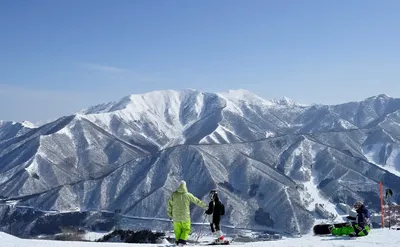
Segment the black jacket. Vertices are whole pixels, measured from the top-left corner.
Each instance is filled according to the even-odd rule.
[[[219,222],[221,217],[221,216],[225,214],[225,208],[223,203],[218,199],[217,200],[211,201],[209,204],[209,206],[205,213],[209,215],[213,214],[213,222]]]
[[[364,228],[369,222],[370,215],[368,209],[363,205],[358,209],[356,210],[357,214],[357,216],[355,217],[350,217],[352,216],[346,217],[351,220],[355,220],[359,227]]]

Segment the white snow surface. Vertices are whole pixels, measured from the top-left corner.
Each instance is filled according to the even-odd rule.
[[[314,210],[315,206],[316,203],[323,204],[325,209],[336,216],[339,216],[336,211],[336,205],[331,202],[321,194],[317,187],[317,185],[312,181],[313,179],[312,180],[304,183],[304,186],[307,193],[309,193],[313,201],[308,207],[310,211]]]
[[[284,238],[280,240],[273,241],[257,242],[244,243],[234,242],[230,245],[240,246],[253,247],[269,246],[270,247],[307,247],[311,246],[326,247],[336,247],[359,246],[365,247],[380,246],[391,247],[400,246],[400,232],[395,230],[383,229],[372,229],[369,235],[364,237],[352,238],[345,236],[341,237],[333,236],[320,236],[306,235],[300,238]],[[115,243],[78,242],[41,240],[35,240],[21,239],[2,232],[0,232],[0,243],[1,247],[70,247],[124,247],[128,246],[145,247],[164,247],[176,246],[165,242],[156,244],[137,244]],[[198,245],[187,245],[190,246],[205,246],[200,244]],[[201,238],[199,242],[203,242]]]
[[[112,232],[88,232],[84,235],[84,239],[92,242],[103,237],[104,236]]]

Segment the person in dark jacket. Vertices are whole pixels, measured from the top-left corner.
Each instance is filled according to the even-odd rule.
[[[221,218],[225,213],[225,208],[223,203],[219,199],[217,191],[213,190],[211,190],[209,194],[211,200],[209,204],[209,206],[205,213],[206,214],[207,214],[209,219],[211,230],[213,234],[216,239],[215,241],[218,242],[223,242],[224,240],[224,236],[220,228],[220,224]]]
[[[347,216],[346,218],[354,221],[343,227],[336,227],[338,228],[332,227],[331,230],[332,234],[340,236],[341,235],[348,235],[353,237],[364,236],[368,235],[370,231],[371,228],[370,223],[370,214],[368,210],[363,204],[360,200],[354,204],[354,208],[357,212],[357,216],[355,217],[351,216]]]
[[[354,208],[356,209],[357,215],[356,217],[348,216],[347,219],[355,221],[352,224],[354,231],[349,235],[352,236],[367,236],[370,230],[370,214],[368,210],[363,204],[361,201],[359,201],[355,203]]]

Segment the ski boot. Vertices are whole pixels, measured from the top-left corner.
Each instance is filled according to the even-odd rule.
[[[220,244],[224,242],[224,236],[223,235],[221,236],[215,240],[215,243]]]

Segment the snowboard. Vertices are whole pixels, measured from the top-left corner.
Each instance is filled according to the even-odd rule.
[[[313,227],[313,231],[315,235],[322,235],[331,234],[330,229],[329,231],[329,226],[333,226],[332,225],[336,228],[343,227],[347,225],[349,223],[336,223],[334,224],[320,224],[316,225]]]

